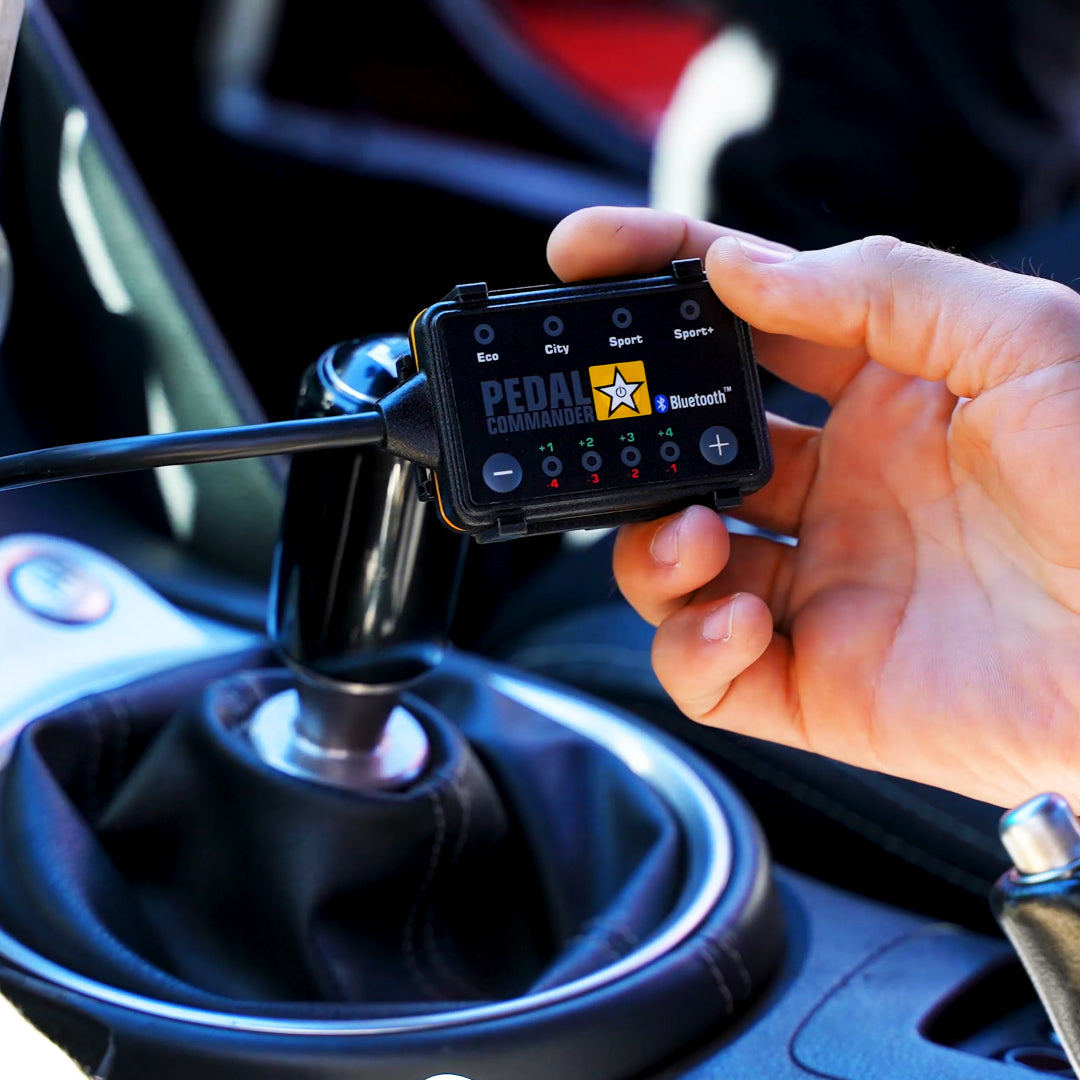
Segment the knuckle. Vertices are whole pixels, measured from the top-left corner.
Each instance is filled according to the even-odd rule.
[[[857,242],[857,254],[863,270],[861,290],[863,306],[860,321],[860,337],[873,347],[878,343],[891,341],[895,335],[897,297],[894,282],[894,275],[899,267],[909,260],[916,248],[894,237],[887,235],[872,235]]]
[[[1072,288],[1059,282],[1039,278],[1036,283],[1038,303],[1044,316],[1053,326],[1075,332],[1080,332],[1080,295]]]
[[[700,705],[683,700],[675,702],[681,713],[689,719],[697,723],[701,723],[705,722],[715,707],[716,701]]]
[[[899,257],[905,257],[918,250],[916,246],[906,243],[891,235],[878,234],[865,237],[858,241],[858,253],[863,262],[870,265],[879,265],[895,261]]]
[[[703,685],[701,680],[688,665],[682,650],[670,648],[662,629],[654,636],[652,650],[652,667],[661,686],[681,713],[695,722],[702,722],[712,714],[724,693],[708,685]]]
[[[675,691],[660,680],[663,687],[681,713],[689,719],[698,723],[704,722],[715,709],[718,703],[718,697],[714,695],[706,697],[693,697]]]
[[[1002,318],[996,341],[1001,359],[992,382],[1008,381],[1037,369],[1043,369],[1080,359],[1080,295],[1066,285],[1046,279],[1027,279],[1014,290],[1015,302],[1011,305],[1003,305],[1003,310],[1012,310],[1012,318]]]
[[[688,715],[684,706],[685,675],[684,666],[679,660],[677,654],[668,648],[664,628],[660,628],[654,635],[651,648],[651,665],[656,676],[662,687],[679,709]]]

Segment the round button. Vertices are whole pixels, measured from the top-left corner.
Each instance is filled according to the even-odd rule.
[[[522,479],[523,471],[520,462],[510,454],[498,453],[489,457],[485,462],[482,469],[483,478],[486,485],[492,490],[498,493],[507,493],[517,489]]]
[[[549,336],[554,337],[561,335],[564,329],[563,321],[557,316],[551,315],[546,318],[543,323],[543,329]]]
[[[625,308],[621,307],[614,310],[612,314],[612,321],[615,326],[620,329],[625,329],[629,327],[633,321],[633,317],[630,311]]]
[[[542,470],[548,477],[556,477],[560,475],[563,468],[563,464],[560,458],[556,456],[546,456],[541,463]]]
[[[680,456],[681,450],[679,444],[673,441],[664,441],[659,448],[660,455],[663,460],[667,462],[676,462]]]
[[[54,622],[70,625],[88,625],[99,622],[109,615],[113,604],[113,597],[106,585],[80,566],[67,558],[44,554],[30,557],[15,567],[9,574],[8,583],[13,595],[24,608],[36,615]]]
[[[623,448],[621,452],[621,459],[623,464],[628,467],[632,468],[639,465],[642,457],[641,451],[636,446],[628,445]]]
[[[685,320],[690,321],[696,320],[700,316],[701,310],[699,303],[692,299],[687,299],[682,304],[680,308],[680,313]]]
[[[476,326],[474,330],[474,338],[476,342],[482,345],[490,345],[494,339],[495,335],[494,329],[488,324],[482,324]]]
[[[713,426],[706,429],[701,436],[699,442],[699,448],[702,455],[709,463],[719,466],[728,464],[735,458],[738,452],[738,441],[733,432],[722,426]]]
[[[602,458],[600,454],[594,450],[585,451],[581,459],[582,466],[588,473],[596,472],[602,467]]]

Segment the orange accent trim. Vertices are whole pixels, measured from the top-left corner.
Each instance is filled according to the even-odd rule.
[[[443,505],[441,492],[437,475],[433,474],[436,491],[438,512],[446,525],[455,531],[462,533],[467,532],[450,521],[444,509]]]
[[[415,363],[419,368],[418,360],[416,356],[415,337],[415,328],[417,323],[422,316],[428,309],[424,308],[414,318],[410,326],[409,335],[410,345]]]
[[[432,474],[435,483],[437,507],[439,515],[448,527],[460,533],[464,533],[467,531],[452,523],[446,513],[444,507],[437,474],[433,469]],[[410,345],[414,361],[419,369],[415,339],[415,328],[422,315],[427,311],[425,307],[414,319],[410,327],[409,334]]]

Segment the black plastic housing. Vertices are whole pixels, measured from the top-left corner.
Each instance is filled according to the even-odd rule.
[[[416,500],[417,466],[395,454],[396,441],[386,449],[368,445],[298,454],[292,460],[271,590],[268,633],[280,654],[297,671],[337,683],[375,685],[395,683],[415,677],[437,661],[445,646],[456,598],[465,545],[436,523],[434,509]],[[424,415],[423,395],[396,390],[398,359],[409,347],[402,335],[347,341],[328,350],[303,376],[297,410],[298,417],[357,415],[386,400],[395,432],[409,441],[411,453],[429,451],[431,419]]]
[[[700,259],[674,261],[668,273],[647,277],[492,291],[483,283],[457,286],[445,299],[420,313],[410,331],[414,361],[430,382],[441,457],[428,487],[446,524],[483,542],[654,518],[696,502],[728,509],[769,481],[772,457],[749,327],[720,303],[706,281]],[[716,432],[716,448],[706,453],[705,440]]]

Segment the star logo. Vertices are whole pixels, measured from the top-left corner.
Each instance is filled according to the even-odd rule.
[[[652,413],[652,404],[647,385],[643,361],[625,361],[617,364],[600,365],[589,368],[590,381],[598,420],[625,418],[632,415],[640,416]]]
[[[596,388],[599,392],[605,394],[611,399],[609,407],[609,415],[613,415],[617,409],[624,407],[635,413],[640,413],[632,397],[642,383],[638,382],[630,382],[625,379],[621,371],[616,367],[614,381],[610,386]]]

